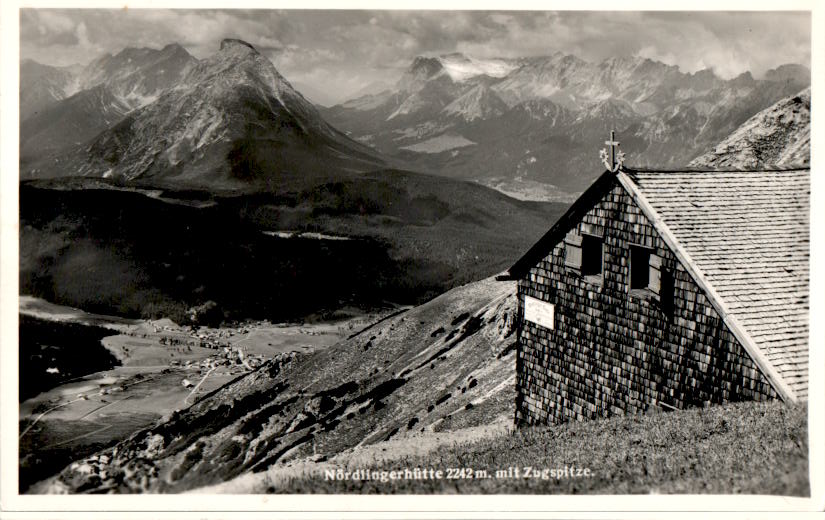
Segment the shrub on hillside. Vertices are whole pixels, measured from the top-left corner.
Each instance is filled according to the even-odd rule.
[[[215,301],[210,300],[202,304],[188,309],[188,317],[190,324],[198,326],[206,326],[215,327],[220,326],[224,318],[224,313]]]
[[[189,316],[188,311],[185,305],[179,302],[163,300],[164,301],[154,301],[145,303],[142,307],[141,312],[141,318],[154,320],[167,318],[179,325],[186,324],[189,320]]]

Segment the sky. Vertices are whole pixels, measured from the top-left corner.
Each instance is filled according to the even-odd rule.
[[[611,56],[641,56],[679,66],[684,73],[710,68],[725,79],[749,70],[757,79],[767,70],[784,63],[799,63],[811,67],[811,16],[805,12],[620,12],[594,11],[428,11],[276,10],[171,10],[125,9],[20,9],[20,57],[52,65],[84,64],[106,53],[116,53],[126,47],[160,48],[169,43],[179,43],[198,59],[216,53],[223,37],[243,38],[272,60],[282,75],[314,101],[329,105],[349,98],[361,90],[394,84],[415,56],[461,52],[477,58],[539,56],[561,51],[591,61],[600,61]]]

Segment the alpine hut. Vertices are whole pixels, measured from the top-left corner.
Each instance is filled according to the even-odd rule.
[[[641,412],[655,406],[666,410],[745,400],[807,400],[808,380],[809,248],[810,169],[755,171],[668,171],[625,168],[612,147],[606,170],[531,249],[510,268],[508,276],[518,280],[518,330],[516,423],[521,424],[554,423]]]

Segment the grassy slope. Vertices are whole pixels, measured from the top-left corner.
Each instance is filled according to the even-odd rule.
[[[725,406],[567,424],[555,427],[528,428],[493,438],[439,448],[425,456],[407,457],[391,462],[356,465],[348,469],[388,470],[402,468],[470,468],[487,471],[494,476],[495,470],[509,467],[551,469],[572,465],[591,469],[591,478],[538,478],[431,480],[397,480],[384,483],[373,481],[325,481],[322,470],[310,477],[294,478],[283,487],[253,490],[288,493],[489,493],[607,494],[674,493],[809,495],[808,469],[807,408],[803,405],[790,406],[774,403],[739,403]]]
[[[59,479],[66,490],[92,492],[112,489],[120,492],[149,491],[175,492],[216,484],[287,461],[316,455],[331,457],[345,450],[390,439],[398,441],[425,432],[441,432],[513,419],[515,361],[511,320],[515,305],[515,284],[488,279],[451,290],[428,303],[390,317],[330,348],[296,357],[284,365],[269,363],[203,398],[165,422],[141,432],[107,452],[111,460],[105,468],[106,478],[65,469]],[[130,477],[138,459],[145,479]]]

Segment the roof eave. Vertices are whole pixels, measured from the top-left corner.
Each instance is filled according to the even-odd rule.
[[[577,219],[580,213],[588,211],[593,202],[602,196],[602,195],[612,183],[610,181],[616,177],[616,173],[606,170],[596,179],[540,239],[505,272],[498,276],[497,279],[506,280],[517,280],[525,276],[531,267],[548,253],[550,249],[559,241],[571,223]]]

